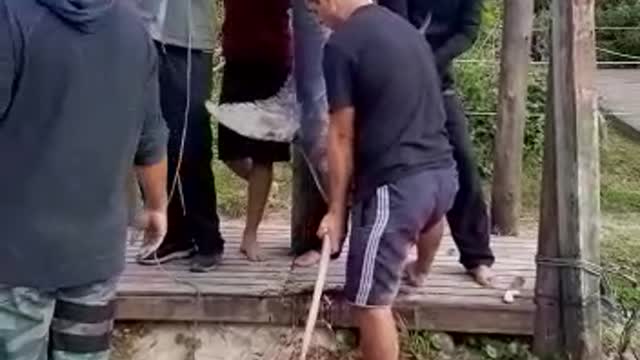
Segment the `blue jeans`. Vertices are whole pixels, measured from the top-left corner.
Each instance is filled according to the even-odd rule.
[[[5,360],[108,360],[115,307],[116,279],[83,286],[52,291],[44,291],[36,289],[4,286],[0,285],[0,359]]]

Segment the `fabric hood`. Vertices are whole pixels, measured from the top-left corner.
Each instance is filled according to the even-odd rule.
[[[37,0],[42,4],[48,8],[63,20],[83,32],[91,32],[99,21],[113,6],[115,0]]]

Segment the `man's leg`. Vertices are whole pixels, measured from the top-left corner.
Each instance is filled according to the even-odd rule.
[[[461,102],[457,95],[451,89],[445,92],[445,107],[447,114],[447,120],[446,125],[454,151],[454,157],[458,167],[460,187],[453,206],[447,214],[447,219],[455,242],[460,252],[460,262],[475,278],[480,283],[484,285],[488,284],[490,276],[489,268],[494,262],[494,256],[490,247],[489,222],[487,210],[477,165],[474,158],[467,119]]]
[[[441,243],[444,233],[444,221],[440,220],[432,227],[426,230],[420,234],[417,245],[417,260],[407,265],[408,282],[413,286],[418,287],[424,285],[426,279],[429,273],[436,255]]]
[[[227,167],[236,175],[242,179],[248,182],[251,173],[252,167],[252,163],[251,159],[247,158],[246,159],[226,161],[224,162]]]
[[[144,265],[153,265],[179,259],[190,258],[195,252],[194,242],[185,216],[186,212],[182,203],[183,198],[180,185],[182,185],[184,172],[189,166],[185,164],[188,159],[186,152],[187,147],[182,145],[185,122],[186,94],[186,49],[169,46],[164,46],[157,44],[159,60],[159,74],[160,96],[162,112],[169,131],[168,154],[168,192],[173,194],[169,200],[168,215],[168,232],[162,244],[156,253],[137,261]],[[176,174],[181,156],[182,160],[179,180]],[[187,131],[185,140],[189,139],[194,131]]]
[[[262,220],[272,183],[273,177],[273,164],[264,162],[254,162],[249,175],[248,190],[248,201],[246,223],[241,246],[241,252],[246,255],[250,261],[259,261],[263,260],[257,240],[257,233],[259,225]]]
[[[51,329],[50,348],[50,360],[108,360],[115,312],[115,300],[117,279],[108,280],[90,285],[65,289],[58,292]]]
[[[214,175],[212,170],[213,154],[213,142],[212,123],[204,104],[211,94],[212,68],[212,54],[193,50],[192,55],[192,68],[190,89],[190,108],[187,134],[185,140],[183,152],[183,161],[180,173],[182,194],[185,206],[185,214],[188,231],[194,240],[198,250],[197,254],[192,265],[192,271],[200,272],[211,270],[220,263],[224,247],[224,241],[220,232],[220,222],[217,210],[217,198]],[[178,77],[174,80],[183,84],[182,88],[186,89],[187,51],[174,56],[174,62],[184,78]]]
[[[382,307],[371,308],[361,307],[354,307],[354,311],[353,315],[360,332],[360,347],[364,360],[394,360],[399,359],[399,345],[398,334],[391,306],[386,306]]]
[[[354,318],[361,334],[360,346],[364,360],[396,360],[399,356],[398,334],[396,328],[391,306],[399,288],[403,264],[409,252],[412,234],[405,234],[406,239],[401,239],[395,233],[394,223],[398,214],[391,214],[390,210],[394,204],[390,204],[390,190],[388,185],[378,188],[373,197],[354,206],[351,217],[352,225],[348,258],[346,280],[344,291],[346,299],[352,304]]]
[[[0,359],[7,360],[47,360],[49,330],[54,310],[55,300],[51,295],[34,289],[9,287],[0,285]]]

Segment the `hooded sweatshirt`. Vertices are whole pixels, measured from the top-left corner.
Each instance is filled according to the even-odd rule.
[[[144,165],[156,163],[165,157],[167,132],[159,110],[157,64],[155,50],[139,14],[124,0],[0,0],[0,235],[0,284],[45,289],[56,289],[83,285],[116,277],[124,268],[127,217],[125,193],[127,175],[133,164]]]

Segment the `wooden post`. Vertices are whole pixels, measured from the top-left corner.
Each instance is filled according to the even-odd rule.
[[[328,209],[325,201],[317,187],[306,162],[303,156],[298,151],[294,151],[293,162],[292,206],[291,221],[291,250],[293,255],[299,256],[311,249],[319,249],[321,242],[316,233],[322,219]]]
[[[559,254],[558,241],[558,232],[557,209],[555,202],[557,198],[557,190],[555,186],[556,173],[554,120],[553,115],[553,101],[552,72],[548,71],[547,106],[544,134],[544,150],[540,208],[540,219],[538,239],[538,258],[557,258]],[[534,352],[542,357],[550,357],[561,352],[563,344],[560,304],[560,285],[558,267],[538,266],[536,273],[536,289],[535,293],[536,311],[534,330]]]
[[[594,0],[554,0],[552,4],[552,52],[553,120],[552,125],[553,161],[556,177],[551,179],[552,194],[556,195],[551,208],[555,213],[555,226],[545,228],[553,233],[546,241],[557,240],[558,258],[538,258],[539,267],[556,267],[559,272],[562,348],[570,359],[581,360],[595,360],[601,358],[601,332],[600,325],[599,226],[600,220],[599,189],[599,134],[596,114],[595,67]],[[550,284],[538,284],[538,291],[547,286],[553,288]],[[538,343],[536,347],[539,351],[543,344]]]
[[[530,58],[531,41],[534,13],[534,0],[504,0],[504,26],[502,36],[502,46],[498,114],[498,126],[495,143],[493,188],[492,186],[492,232],[501,235],[518,235],[518,222],[521,210],[521,193],[522,157],[526,117],[527,83]]]

